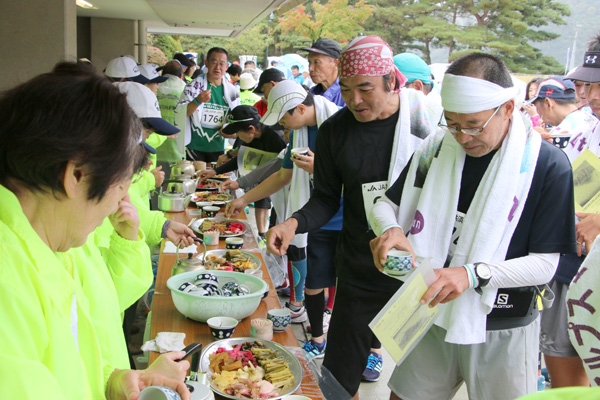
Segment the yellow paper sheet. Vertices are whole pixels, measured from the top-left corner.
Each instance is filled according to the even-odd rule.
[[[420,300],[429,287],[435,280],[435,275],[429,263],[426,259],[418,268],[414,270],[410,277],[373,320],[369,326],[397,364],[400,364],[431,326],[434,318],[438,312],[438,308],[420,304]]]
[[[575,209],[577,212],[600,213],[600,158],[587,148],[572,164],[574,185],[575,201]]]

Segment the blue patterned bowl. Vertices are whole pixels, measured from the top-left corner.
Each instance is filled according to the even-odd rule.
[[[273,323],[273,330],[279,332],[284,331],[287,327],[291,325],[291,315],[289,310],[285,309],[273,309],[268,311],[267,319],[271,320]]]
[[[412,267],[412,256],[410,252],[392,249],[387,254],[387,260],[383,266],[386,273],[390,275],[404,275],[410,272]]]

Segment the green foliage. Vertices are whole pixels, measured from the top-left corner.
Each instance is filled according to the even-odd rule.
[[[517,72],[528,73],[555,73],[561,70],[560,64],[552,58],[543,56],[538,48],[533,47],[537,43],[554,39],[556,34],[543,29],[550,24],[561,25],[565,23],[562,18],[570,14],[568,6],[553,0],[423,0],[371,0],[377,7],[375,13],[367,22],[368,33],[377,34],[389,43],[395,53],[403,52],[409,49],[417,49],[421,51],[425,60],[431,64],[431,51],[435,48],[447,48],[449,61],[455,59],[458,55],[469,51],[478,50],[497,55],[505,61],[510,68]]]
[[[171,35],[159,34],[157,35],[153,34],[149,34],[149,44],[160,49],[168,59],[172,59],[174,54],[178,52],[183,52],[182,46],[178,39],[177,35]]]
[[[549,74],[560,73],[564,68],[552,57],[545,56],[538,48],[544,43],[556,39],[559,35],[552,27],[565,24],[564,18],[570,14],[569,6],[556,0],[316,0],[304,3],[282,15],[275,15],[275,20],[267,24],[267,18],[236,38],[154,35],[150,43],[159,48],[170,58],[178,44],[185,50],[205,54],[213,46],[223,47],[229,51],[231,61],[244,54],[258,55],[260,64],[265,65],[265,52],[268,45],[270,55],[296,52],[298,48],[305,47],[320,37],[326,37],[336,40],[342,44],[361,34],[377,34],[389,43],[395,53],[418,50],[430,64],[432,51],[447,51],[450,62],[461,54],[471,51],[482,51],[500,56],[514,72]],[[577,4],[577,0],[560,0]]]
[[[322,37],[330,38],[342,43],[346,42],[357,36],[365,30],[361,23],[374,13],[375,6],[367,4],[366,0],[360,0],[350,6],[348,0],[330,0],[322,4],[315,1],[311,5],[313,9],[307,9],[304,5],[300,5],[294,9],[280,17],[278,21],[278,29],[285,34],[292,32],[309,39],[309,42],[313,42]]]
[[[146,62],[155,64],[161,66],[167,63],[169,59],[168,60],[166,56],[165,55],[159,48],[151,46],[147,46],[147,58]]]
[[[191,36],[181,36],[181,45],[188,51],[195,52],[205,55],[213,47],[220,47],[224,48],[228,51],[230,61],[237,60],[240,55],[259,55],[259,62],[264,62],[263,54],[265,53],[267,40],[267,25],[265,20],[242,34],[236,38],[213,37]],[[271,37],[270,44],[274,40]]]

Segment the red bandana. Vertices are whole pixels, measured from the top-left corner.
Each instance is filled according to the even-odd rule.
[[[340,78],[345,78],[357,76],[385,76],[393,70],[398,81],[400,89],[407,82],[407,78],[396,68],[393,62],[393,54],[389,45],[378,36],[362,36],[356,38],[349,43],[343,50],[340,57]]]

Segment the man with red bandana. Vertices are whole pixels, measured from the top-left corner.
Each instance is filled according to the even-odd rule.
[[[394,66],[391,48],[376,35],[355,38],[343,50],[339,61],[341,93],[346,106],[322,124],[317,137],[314,166],[314,188],[309,202],[285,222],[272,228],[267,234],[267,241],[270,252],[284,255],[294,234],[312,231],[324,225],[338,210],[342,193],[344,198],[343,223],[336,253],[337,290],[328,337],[329,341],[323,364],[352,396],[358,398],[358,389],[365,364],[371,355],[374,367],[382,361],[369,351],[378,343],[368,324],[397,290],[402,282],[379,273],[374,265],[368,242],[374,237],[367,222],[367,215],[374,202],[384,193],[388,185],[394,181],[416,148],[435,126],[436,121],[428,111],[423,93],[400,89],[407,80]]]

